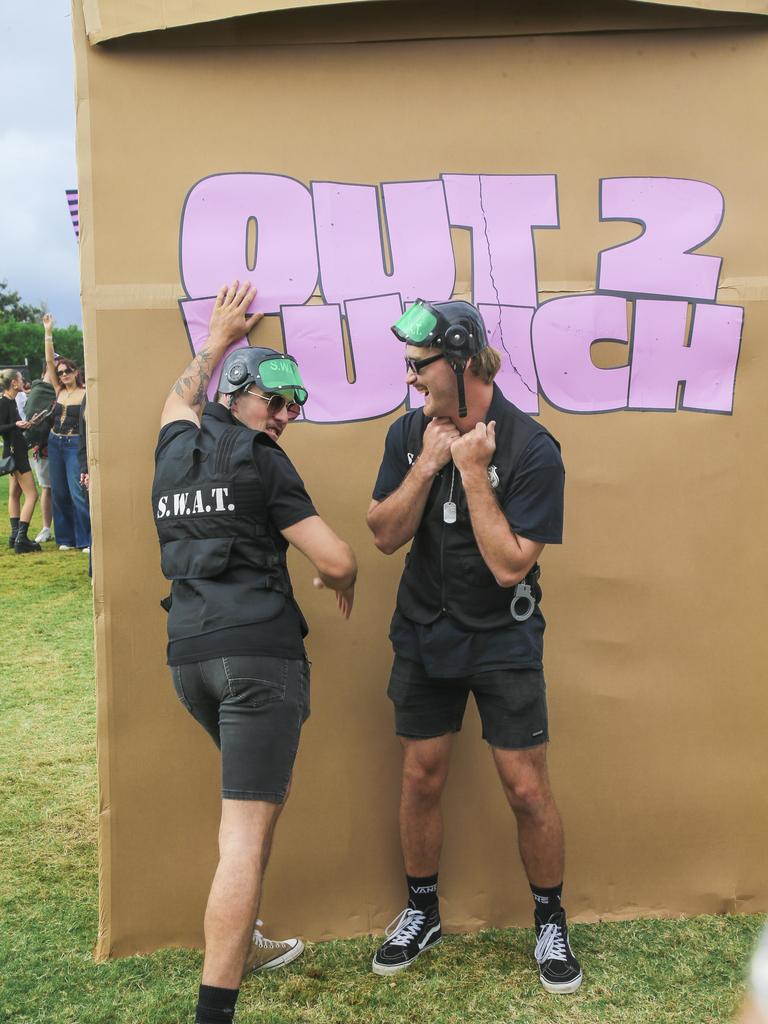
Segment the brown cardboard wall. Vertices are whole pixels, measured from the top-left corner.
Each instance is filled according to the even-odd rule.
[[[214,863],[218,784],[215,750],[174,699],[164,660],[163,581],[149,502],[153,450],[163,396],[190,356],[180,313],[179,224],[186,193],[206,175],[245,171],[363,184],[437,178],[441,174],[557,174],[560,229],[535,231],[540,299],[594,290],[597,251],[637,236],[635,224],[599,222],[598,183],[602,177],[665,176],[713,183],[726,198],[723,225],[701,252],[724,257],[718,301],[746,309],[732,415],[690,411],[569,414],[541,401],[541,420],[562,442],[567,471],[566,544],[543,555],[553,779],[568,833],[568,909],[576,919],[767,909],[761,842],[768,778],[761,752],[768,718],[761,676],[767,653],[762,618],[767,558],[760,537],[767,487],[764,473],[766,282],[765,154],[754,105],[766,89],[766,37],[755,30],[653,32],[315,46],[224,46],[212,25],[209,47],[157,48],[156,43],[89,47],[77,17],[82,261],[94,494],[101,815],[100,957],[201,941],[202,908]],[[298,595],[312,628],[313,712],[303,738],[291,798],[278,830],[262,914],[273,929],[324,939],[384,928],[403,900],[396,821],[399,757],[385,691],[390,658],[387,629],[402,558],[376,553],[363,522],[387,427],[397,413],[355,423],[294,425],[285,442],[322,514],[358,550],[361,566],[358,604],[349,625],[338,619],[328,595],[312,591],[307,563],[291,562]],[[530,897],[516,855],[514,830],[472,710],[460,738],[446,802],[446,848],[441,872],[446,924],[454,930],[528,922]],[[471,284],[466,242],[458,234],[456,295],[467,295]],[[426,126],[425,145],[398,146],[414,126]]]

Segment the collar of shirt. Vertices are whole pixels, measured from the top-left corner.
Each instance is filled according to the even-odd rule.
[[[207,402],[203,409],[203,417],[209,417],[217,420],[220,422],[236,426],[246,430],[251,430],[247,426],[233,416],[230,410],[220,402]],[[260,443],[280,449],[280,446],[269,435],[262,431],[256,430],[252,430],[256,440]]]

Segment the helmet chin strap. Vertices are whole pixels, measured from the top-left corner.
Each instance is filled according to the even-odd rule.
[[[465,418],[468,414],[467,410],[464,383],[464,373],[466,365],[466,361],[460,360],[451,360],[450,364],[456,375],[457,380],[458,398],[459,408],[458,412],[459,418]]]
[[[229,410],[231,415],[239,422],[243,422],[237,414],[237,406],[239,399],[243,393],[244,389],[240,389],[227,395],[227,407]]]

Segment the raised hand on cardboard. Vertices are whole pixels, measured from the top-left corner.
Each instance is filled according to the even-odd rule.
[[[209,338],[173,385],[164,405],[161,415],[161,427],[171,422],[188,420],[199,426],[201,413],[207,399],[207,393],[212,374],[229,346],[244,336],[263,314],[248,315],[246,311],[256,295],[256,289],[248,282],[241,283],[237,280],[228,286],[222,286],[218,293],[209,325]]]
[[[224,349],[247,334],[259,320],[263,318],[263,313],[247,314],[247,310],[258,292],[247,281],[241,284],[237,280],[221,287],[218,293],[209,324],[209,344],[222,344]]]

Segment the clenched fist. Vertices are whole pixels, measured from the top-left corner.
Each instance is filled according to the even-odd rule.
[[[460,432],[449,417],[438,417],[430,421],[424,433],[420,461],[429,471],[436,474],[452,459],[452,446],[460,437]]]
[[[495,452],[495,420],[486,424],[482,422],[477,423],[474,429],[454,440],[450,448],[450,455],[461,473],[478,469],[486,470]]]

